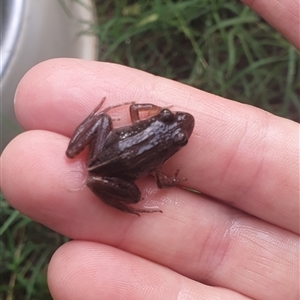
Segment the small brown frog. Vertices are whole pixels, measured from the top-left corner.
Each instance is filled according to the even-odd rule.
[[[161,168],[165,161],[186,145],[194,127],[194,119],[191,114],[183,112],[171,112],[168,108],[164,108],[151,104],[145,104],[125,103],[109,107],[97,113],[105,100],[104,97],[101,102],[83,122],[76,129],[71,139],[66,152],[67,157],[72,158],[77,155],[89,144],[89,150],[87,164],[88,175],[87,185],[103,202],[122,211],[138,215],[142,213],[163,212],[158,209],[145,209],[135,208],[128,205],[139,202],[141,198],[141,193],[134,181],[138,178],[151,174],[155,176],[158,188],[165,188],[171,187],[186,179],[177,177],[180,169],[179,165],[173,176],[169,178],[163,174]],[[106,113],[113,108],[130,104],[129,108],[132,124],[117,128],[113,128],[112,118]],[[139,119],[142,111],[147,112],[149,116],[144,119]]]

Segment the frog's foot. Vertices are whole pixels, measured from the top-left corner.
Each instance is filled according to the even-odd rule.
[[[162,108],[156,105],[148,103],[139,103],[135,104],[132,104],[130,107],[130,114],[132,123],[136,123],[136,122],[141,120],[140,115],[141,112],[147,112],[148,114],[148,116],[146,118],[153,116],[159,113],[159,112]]]
[[[134,214],[140,217],[140,214],[143,213],[153,213],[158,212],[163,213],[163,211],[159,209],[153,208],[154,209],[135,208],[126,204],[126,203],[118,201],[112,201],[112,199],[105,198],[101,198],[102,201],[106,204],[117,209],[126,213]]]
[[[155,174],[154,174],[158,188],[168,188],[173,187],[179,183],[180,182],[188,180],[185,178],[177,178],[181,168],[179,164],[173,176],[172,177],[168,177],[162,172],[161,168],[156,169]]]
[[[106,204],[119,210],[127,213],[134,214],[140,217],[140,214],[143,213],[153,213],[158,212],[163,213],[163,211],[159,209],[148,209],[136,208],[129,206],[126,204],[122,202],[113,201],[112,203],[111,199],[104,198],[100,199]]]

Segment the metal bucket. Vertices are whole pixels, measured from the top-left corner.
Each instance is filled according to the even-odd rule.
[[[95,10],[91,0],[83,0],[79,1],[67,0],[1,0],[0,6],[1,36],[0,53],[1,57],[0,64],[0,93],[1,103],[0,110],[1,125],[0,150],[2,151],[9,141],[21,131],[15,117],[13,104],[15,91],[20,80],[29,69],[36,64],[44,60],[57,57],[74,57],[92,60],[97,59],[97,39],[95,36],[82,34],[89,26],[95,22],[94,14]]]

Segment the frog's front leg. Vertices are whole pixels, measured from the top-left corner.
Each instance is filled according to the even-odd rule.
[[[144,213],[163,212],[158,209],[138,209],[127,205],[139,202],[141,198],[141,193],[139,189],[134,182],[126,181],[126,180],[114,177],[105,177],[90,175],[87,181],[87,186],[92,190],[94,194],[98,197],[106,204],[124,212],[139,215],[140,217],[140,213]]]
[[[158,188],[162,189],[163,188],[169,188],[173,187],[179,183],[180,182],[188,180],[185,178],[177,178],[178,175],[181,168],[178,164],[176,171],[172,177],[168,177],[162,172],[161,167],[160,167],[156,169],[154,174]]]

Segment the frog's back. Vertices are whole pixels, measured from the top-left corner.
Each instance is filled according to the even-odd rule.
[[[179,143],[173,136],[177,134],[176,129],[176,124],[172,124],[167,126],[163,123],[158,121],[152,123],[147,127],[142,130],[136,130],[131,128],[127,135],[123,133],[127,132],[123,128],[112,131],[105,144],[105,148],[96,160],[89,167],[89,171],[98,175],[122,178],[130,180],[134,180],[140,177],[146,176],[160,166],[182,147],[182,143]]]

